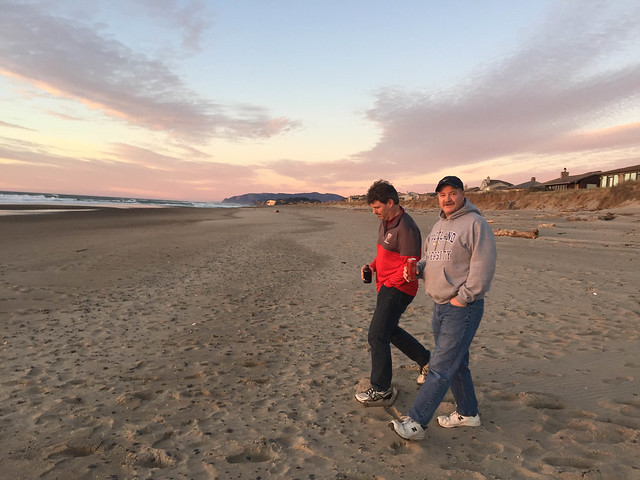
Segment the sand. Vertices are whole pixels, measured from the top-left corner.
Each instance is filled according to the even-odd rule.
[[[400,392],[394,407],[365,409],[352,398],[359,385],[367,385],[370,366],[366,334],[375,299],[375,288],[359,281],[359,267],[373,258],[378,220],[368,210],[316,207],[230,209],[108,209],[0,216],[0,355],[3,377],[0,387],[0,477],[10,479],[446,479],[640,479],[639,296],[640,208],[615,211],[613,220],[600,220],[598,212],[496,211],[485,214],[495,228],[541,231],[537,239],[498,237],[498,268],[480,328],[471,350],[471,364],[480,403],[482,427],[445,430],[432,421],[423,442],[405,442],[387,427],[390,419],[406,413],[417,392],[417,366],[394,351],[394,384]],[[431,303],[422,288],[403,318],[402,325],[431,347]],[[425,237],[435,220],[435,211],[411,211]],[[449,394],[437,414],[448,414],[454,408]]]

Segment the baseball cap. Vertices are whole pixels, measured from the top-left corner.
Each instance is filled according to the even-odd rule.
[[[440,180],[435,190],[437,193],[442,188],[447,185],[464,190],[464,186],[461,180],[456,176],[446,176]]]

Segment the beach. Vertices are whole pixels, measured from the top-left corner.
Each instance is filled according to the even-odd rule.
[[[638,358],[640,307],[640,206],[614,210],[608,220],[602,211],[518,210],[482,212],[494,228],[524,231],[538,228],[539,238],[497,237],[498,266],[478,333],[471,348],[471,368],[480,405],[481,428],[442,429],[433,418],[422,442],[405,442],[388,427],[389,420],[406,414],[416,395],[418,367],[393,349],[394,385],[400,393],[393,407],[364,408],[353,397],[368,381],[370,363],[366,333],[375,302],[375,285],[361,283],[359,269],[374,258],[378,220],[368,209],[313,206],[288,206],[273,208],[104,208],[36,214],[0,216],[0,356],[4,378],[0,386],[0,460],[3,478],[17,479],[378,479],[640,479],[640,362]],[[431,304],[422,286],[402,319],[401,325],[432,349]],[[410,211],[425,238],[438,215],[435,210]],[[449,414],[455,406],[449,393],[437,413]]]

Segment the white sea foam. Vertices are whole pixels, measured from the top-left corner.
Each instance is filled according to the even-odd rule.
[[[125,197],[108,197],[81,195],[17,192],[0,192],[0,205],[48,205],[81,206],[102,206],[121,207],[125,208],[130,207],[176,207],[199,208],[227,208],[238,207],[241,205],[216,202],[196,202],[173,200],[129,198]]]

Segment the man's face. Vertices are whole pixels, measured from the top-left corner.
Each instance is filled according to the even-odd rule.
[[[373,213],[381,220],[387,221],[393,219],[396,213],[393,208],[394,204],[393,200],[389,199],[386,203],[383,203],[377,200],[376,200],[370,204],[373,210]]]
[[[465,199],[463,190],[447,185],[445,185],[438,193],[438,200],[441,208],[447,218],[455,212],[459,210],[464,204],[464,199]]]

